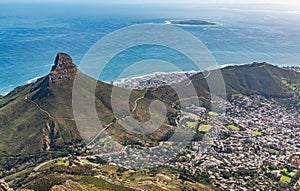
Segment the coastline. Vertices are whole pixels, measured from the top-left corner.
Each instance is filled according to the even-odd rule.
[[[192,70],[188,71],[184,71],[164,72],[156,72],[143,75],[137,75],[121,78],[108,82],[109,81],[104,81],[105,83],[109,83],[116,86],[123,88],[136,89],[141,89],[145,88],[158,87],[164,85],[170,85],[181,82],[182,81],[198,73],[202,72],[204,71],[199,71]],[[206,69],[209,70],[214,70],[221,69],[232,66],[240,66],[245,65],[250,63],[242,63],[240,64],[226,64],[222,65],[212,68]]]
[[[26,81],[26,84],[28,84],[32,83],[36,81],[40,78],[44,77],[42,76],[37,76],[39,77],[35,77],[31,79]]]
[[[11,92],[2,92],[4,93],[0,93],[0,97],[4,97],[10,93]]]
[[[143,75],[134,75],[122,78],[120,78],[116,80],[113,81],[119,81],[125,79],[137,79],[146,77],[150,77],[160,75],[169,75],[189,73],[197,73],[202,71],[189,70],[191,71],[181,71],[165,72],[156,72]],[[107,83],[109,82],[105,81],[103,81]]]
[[[131,83],[131,81],[142,81],[148,78],[150,78],[154,79],[160,76],[179,76],[187,73],[188,74],[195,74],[203,71],[198,71],[192,70],[190,71],[184,71],[164,72],[157,72],[151,73],[144,75],[136,75],[122,78],[110,81],[102,81],[106,83],[115,85],[119,87],[124,87],[124,83]],[[227,67],[234,66],[240,66],[245,65],[250,63],[239,63],[241,64],[236,63],[230,64],[224,64],[214,68],[209,68],[208,70],[222,69]],[[26,81],[23,85],[22,83],[21,86],[24,85],[28,84],[33,83],[40,78],[44,76],[39,76],[37,77],[36,77]],[[19,86],[13,86],[13,88],[12,89],[8,91],[6,90],[2,92],[0,92],[0,96],[4,97],[16,88]],[[277,65],[281,67],[288,66],[290,66],[288,65]],[[181,77],[181,80],[183,80],[187,78]],[[177,81],[173,83],[177,83],[179,81]],[[172,84],[168,83],[166,84],[170,85]],[[290,65],[291,68],[293,65]]]
[[[132,89],[141,89],[157,87],[167,85],[171,85],[175,83],[178,83],[200,72],[201,71],[197,71],[193,70],[191,71],[185,71],[165,72],[157,72],[144,75],[121,78],[111,82],[112,85],[123,88]]]
[[[23,84],[15,86],[11,86],[13,87],[12,89],[7,91],[8,90],[6,90],[2,92],[0,92],[0,96],[5,97],[7,95],[16,88],[20,86],[21,86],[33,83],[37,81],[39,79],[45,76],[38,76],[31,79],[27,80],[25,80],[27,81]],[[2,88],[5,89],[7,88]]]

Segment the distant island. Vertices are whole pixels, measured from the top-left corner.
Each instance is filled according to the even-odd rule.
[[[165,22],[167,23],[165,24],[181,25],[192,25],[196,26],[209,25],[216,25],[216,23],[208,22],[209,21],[197,20],[170,20]]]

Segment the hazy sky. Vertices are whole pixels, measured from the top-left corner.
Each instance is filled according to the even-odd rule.
[[[63,0],[65,1],[57,0],[7,0],[0,0],[0,2],[9,2],[30,3],[46,3],[44,2],[50,3],[48,2],[55,3],[61,2],[68,3],[83,3],[84,1],[84,4],[91,3],[107,3],[111,4],[116,3],[120,4],[120,3],[124,4],[129,3],[137,3],[141,4],[146,3],[175,3],[189,4],[210,3],[235,3],[239,4],[244,3],[265,3],[280,4],[299,5],[300,7],[300,3],[299,0],[208,0],[210,1],[204,0],[124,0],[120,1],[104,0],[84,0],[86,1],[78,0]]]

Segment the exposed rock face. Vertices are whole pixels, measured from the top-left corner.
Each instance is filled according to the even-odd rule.
[[[0,179],[0,191],[13,191],[13,189],[9,188],[9,187],[5,181]]]
[[[55,122],[51,121],[52,122],[47,122],[47,123],[46,127],[42,129],[42,132],[43,136],[41,142],[41,148],[39,148],[43,151],[49,151],[52,145],[52,148],[59,137],[60,139],[59,131],[57,125],[56,126]]]
[[[77,72],[77,68],[75,64],[73,63],[72,59],[68,54],[64,53],[58,53],[55,60],[55,64],[52,68],[49,78],[50,83],[54,83],[62,79],[73,77],[76,73]]]
[[[57,185],[52,188],[51,191],[87,191],[87,190],[83,188],[80,184],[71,180],[67,180],[65,184],[63,185]]]

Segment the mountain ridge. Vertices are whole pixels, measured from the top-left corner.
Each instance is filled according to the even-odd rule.
[[[58,53],[55,59],[54,64],[49,74],[33,83],[15,88],[13,91],[0,99],[0,151],[1,155],[13,155],[20,154],[24,155],[39,152],[64,149],[77,144],[83,144],[82,139],[76,127],[72,109],[72,92],[74,76],[78,74],[87,80],[95,80],[81,73],[73,62],[71,57],[64,53]],[[253,63],[253,64],[238,66],[229,66],[221,69],[224,79],[226,87],[228,100],[236,94],[250,95],[255,94],[263,95],[268,98],[281,99],[294,99],[298,95],[299,88],[293,86],[300,83],[300,77],[299,73],[287,70],[265,63]],[[164,87],[152,88],[145,90],[134,90],[129,100],[131,109],[135,108],[135,100],[139,98],[145,97],[139,101],[140,105],[135,112],[135,118],[142,120],[148,120],[149,114],[142,108],[147,108],[153,99],[158,99],[164,102],[167,107],[168,112],[168,116],[172,116],[177,111],[172,106],[174,103],[179,104],[179,98],[169,85]],[[113,124],[109,131],[112,135],[116,134],[116,140],[124,144],[134,144],[150,146],[168,137],[168,133],[172,132],[172,128],[167,125],[171,121],[166,121],[164,127],[150,135],[144,136],[130,133],[117,124]],[[96,108],[100,121],[105,126],[109,124],[115,120],[111,107],[111,97],[112,85],[97,81],[96,94],[92,92],[86,92],[87,96],[96,96]],[[210,108],[210,94],[204,73],[200,72],[190,78],[197,92],[200,101],[205,107]],[[214,77],[214,69],[208,77]],[[83,87],[81,91],[86,91]],[[298,92],[296,96],[294,92]],[[150,91],[151,96],[148,96]]]

